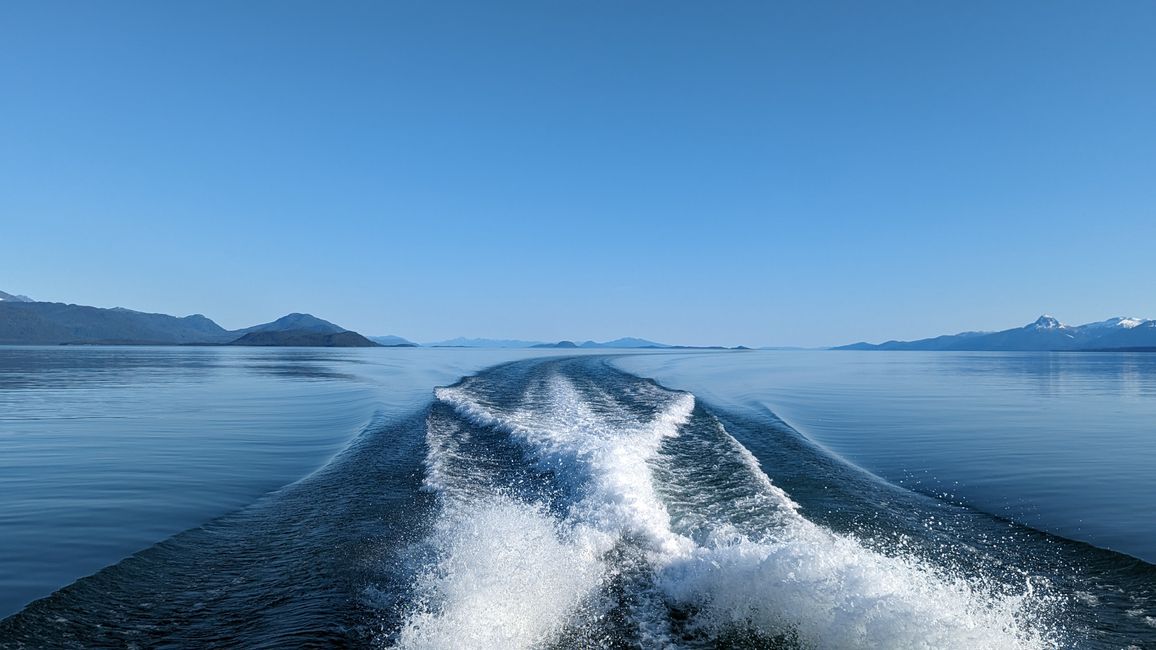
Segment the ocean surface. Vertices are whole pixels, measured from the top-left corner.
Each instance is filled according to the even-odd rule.
[[[669,352],[559,355],[558,350],[142,348],[0,347],[0,618],[0,647],[387,647],[1156,648],[1156,355],[831,352]]]

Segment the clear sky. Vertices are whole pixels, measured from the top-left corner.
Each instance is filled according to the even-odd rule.
[[[14,0],[0,4],[0,289],[41,299],[178,314],[203,313],[232,329],[304,310],[367,334],[395,333],[421,342],[460,335],[555,340],[636,336],[684,344],[820,345],[1019,326],[1046,311],[1075,324],[1122,314],[1156,318],[1156,8],[1151,0],[1004,2],[633,2],[536,0],[523,2],[59,2]]]

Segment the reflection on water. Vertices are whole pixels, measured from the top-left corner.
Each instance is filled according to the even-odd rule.
[[[323,365],[316,355],[300,356],[289,350],[239,352],[224,348],[41,348],[0,348],[0,550],[0,614],[147,545],[237,507],[311,471],[339,450],[376,409],[372,391],[345,371],[339,354]],[[324,383],[280,381],[281,377],[314,379]]]
[[[951,355],[935,354],[928,360],[946,372],[975,376],[1020,377],[1024,382],[1020,389],[1032,388],[1045,397],[1059,397],[1065,393],[1073,395],[1101,394],[1117,397],[1156,397],[1156,355],[1147,353],[1083,353],[1057,352],[1053,353],[978,353]]]

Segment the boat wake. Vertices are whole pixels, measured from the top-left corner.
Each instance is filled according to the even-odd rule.
[[[491,371],[439,390],[427,421],[426,489],[437,495],[436,526],[430,537],[426,564],[416,572],[414,598],[390,642],[406,648],[475,647],[525,648],[552,645],[712,646],[726,640],[811,648],[1043,648],[1058,645],[1056,633],[1046,622],[1055,602],[1029,575],[1012,583],[959,573],[908,554],[884,554],[804,518],[795,502],[762,471],[758,462],[692,394],[670,390],[583,358]]]

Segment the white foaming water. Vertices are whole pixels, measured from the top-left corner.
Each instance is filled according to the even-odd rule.
[[[1039,603],[1028,583],[1019,594],[953,576],[912,557],[883,555],[804,519],[787,494],[772,484],[751,454],[719,426],[732,452],[741,456],[753,488],[774,507],[778,527],[754,540],[720,520],[699,543],[673,529],[669,512],[655,489],[653,467],[665,439],[677,435],[695,408],[693,395],[652,389],[662,406],[654,418],[642,422],[605,393],[586,396],[564,377],[557,375],[531,386],[516,411],[487,405],[466,386],[438,389],[436,396],[469,421],[508,433],[563,482],[571,482],[580,496],[560,519],[539,508],[504,499],[468,499],[452,485],[470,478],[446,476],[438,455],[454,452],[445,439],[432,440],[426,483],[448,501],[435,536],[440,561],[418,581],[419,603],[399,637],[405,647],[534,647],[558,636],[615,570],[607,554],[626,540],[639,546],[663,600],[693,613],[692,627],[716,634],[738,627],[769,635],[790,634],[806,648],[1054,648],[1055,640],[1029,623],[1028,616]],[[638,621],[641,628],[655,629],[654,621]]]
[[[462,387],[438,388],[437,397],[473,423],[502,429],[529,448],[542,466],[554,469],[563,481],[578,481],[583,497],[571,505],[563,522],[549,516],[543,509],[499,496],[474,496],[471,477],[454,475],[449,467],[459,453],[460,431],[429,431],[426,486],[440,495],[444,509],[433,536],[437,564],[420,576],[415,589],[420,596],[398,636],[401,648],[526,648],[539,646],[563,631],[583,602],[590,602],[613,571],[602,559],[628,534],[648,540],[648,546],[671,552],[689,552],[693,544],[669,531],[669,518],[649,479],[648,460],[656,453],[664,437],[675,435],[695,407],[690,394],[679,394],[650,422],[598,416],[569,382],[557,376],[526,394],[523,407],[509,414],[488,407]]]
[[[743,536],[720,533],[687,557],[671,558],[661,570],[661,585],[673,601],[701,609],[695,622],[718,633],[734,626],[772,633],[790,630],[806,647],[966,649],[977,648],[1053,648],[1050,638],[1023,624],[1022,618],[1031,602],[1030,594],[1002,594],[944,574],[911,557],[890,557],[868,550],[851,538],[833,534],[805,520],[774,542],[755,542]]]
[[[605,569],[595,554],[571,541],[553,518],[536,508],[497,497],[472,509],[447,514],[437,525],[434,540],[439,559],[436,565],[420,576],[415,589],[419,595],[399,635],[398,646],[406,648],[525,648],[540,645],[558,636],[571,613],[600,586]]]
[[[769,520],[780,525],[753,540],[725,522],[717,522],[711,535],[687,555],[666,558],[659,566],[660,585],[674,602],[701,610],[695,622],[718,633],[732,627],[751,628],[766,633],[788,630],[806,647],[967,649],[974,648],[1044,648],[1056,645],[1049,634],[1033,628],[1028,620],[1039,601],[1033,598],[1031,583],[1024,584],[1024,593],[1007,593],[996,585],[977,584],[948,574],[913,557],[884,555],[869,549],[850,537],[836,534],[801,516],[797,504],[762,471],[758,460],[716,421],[717,430],[722,436],[720,453],[734,454],[750,475],[743,478],[763,497]],[[760,503],[760,499],[744,499],[743,506]]]
[[[571,506],[567,519],[574,525],[585,529],[585,538],[606,553],[626,534],[643,535],[654,546],[667,552],[690,550],[689,541],[671,532],[666,508],[655,493],[647,463],[656,455],[664,437],[675,435],[694,409],[694,397],[686,393],[670,393],[669,404],[650,422],[640,422],[623,413],[617,417],[596,413],[569,381],[560,375],[528,392],[523,408],[504,416],[493,413],[460,388],[437,389],[438,398],[452,405],[463,416],[481,425],[500,427],[529,447],[542,466],[556,470],[562,481],[576,482],[585,496]]]

